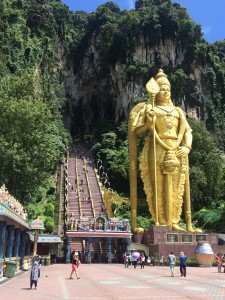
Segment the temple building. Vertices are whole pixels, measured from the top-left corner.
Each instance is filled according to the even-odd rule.
[[[16,271],[30,269],[32,258],[34,251],[34,241],[33,224],[40,223],[38,228],[43,228],[43,222],[38,219],[28,223],[27,214],[23,207],[7,190],[4,185],[0,189],[0,280],[5,274],[6,266],[8,262],[16,262]],[[37,254],[42,256],[45,259],[46,265],[50,263],[53,258],[57,256],[58,245],[62,244],[62,239],[55,235],[38,234],[37,241]]]
[[[10,195],[4,185],[0,188],[0,278],[3,277],[4,269],[7,261],[13,261],[17,262],[17,271],[24,268],[29,267],[30,263],[30,257],[31,241],[27,233],[30,229],[27,218],[27,215],[22,206],[14,197]]]

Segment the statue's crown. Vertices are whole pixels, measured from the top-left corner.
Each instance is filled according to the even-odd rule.
[[[171,86],[169,80],[167,79],[167,75],[165,74],[164,73],[162,69],[159,69],[158,73],[155,77],[156,82],[161,86],[162,85],[166,85]]]

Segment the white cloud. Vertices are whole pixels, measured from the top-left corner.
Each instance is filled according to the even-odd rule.
[[[135,7],[135,0],[127,0],[127,6],[129,10],[132,9],[136,8]]]
[[[212,31],[213,27],[211,26],[206,26],[202,28],[203,33],[206,35]]]

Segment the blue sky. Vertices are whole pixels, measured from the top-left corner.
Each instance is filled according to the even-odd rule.
[[[194,21],[202,26],[202,30],[204,34],[204,38],[209,42],[212,43],[216,41],[225,39],[225,0],[171,0],[181,4],[186,7],[190,15]],[[62,0],[62,2],[69,6],[71,10],[75,11],[79,10],[83,10],[89,13],[95,11],[98,6],[103,4],[107,2],[107,0]],[[135,0],[110,0],[119,5],[121,10],[125,9],[129,10],[134,8]]]

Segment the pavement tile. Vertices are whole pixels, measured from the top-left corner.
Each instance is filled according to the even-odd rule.
[[[38,282],[38,290],[29,290],[29,283],[30,271],[25,272],[20,275],[5,282],[0,282],[0,300],[25,300],[27,299],[48,300],[52,299],[57,300],[71,300],[75,299],[84,300],[93,300],[122,299],[126,300],[133,299],[148,299],[155,300],[184,299],[225,300],[225,273],[217,273],[217,268],[187,268],[187,278],[181,277],[179,273],[179,266],[175,267],[175,276],[171,278],[169,267],[146,267],[142,271],[139,266],[136,270],[132,267],[126,268],[121,264],[114,264],[110,265],[104,264],[93,264],[89,265],[81,264],[78,270],[81,280],[73,279],[69,279],[71,270],[71,266],[66,264],[57,264],[41,268],[41,276]]]

